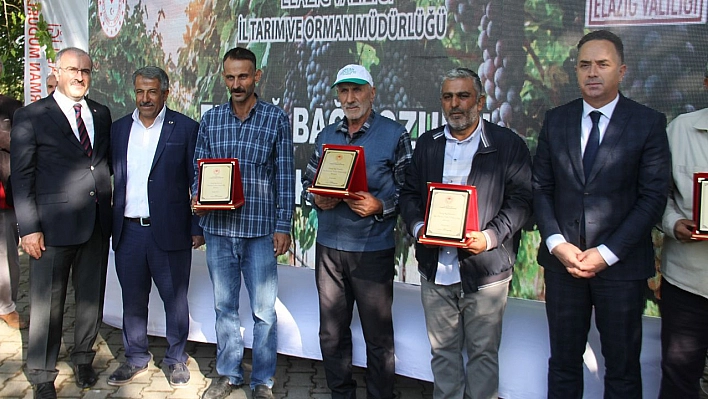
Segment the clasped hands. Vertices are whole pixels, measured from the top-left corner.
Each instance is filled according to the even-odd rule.
[[[571,275],[576,278],[592,278],[598,273],[607,268],[608,266],[598,249],[595,247],[582,251],[577,247],[571,243],[565,242],[554,247],[552,254],[561,261]]]

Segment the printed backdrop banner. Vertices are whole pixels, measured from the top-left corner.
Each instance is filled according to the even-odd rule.
[[[47,60],[45,50],[39,43],[36,37],[37,25],[41,14],[47,23],[55,52],[65,47],[77,47],[88,51],[89,26],[88,21],[89,0],[64,0],[60,1],[42,0],[25,0],[25,12],[27,17],[25,27],[25,89],[24,96],[26,104],[37,100],[47,95],[45,82],[48,75],[53,71],[54,63]]]
[[[375,110],[405,125],[414,140],[421,134],[443,123],[439,95],[442,73],[456,66],[469,67],[480,74],[486,95],[484,118],[510,128],[524,138],[533,153],[545,111],[579,96],[574,69],[577,54],[576,45],[584,33],[599,26],[617,33],[624,41],[627,72],[621,87],[623,94],[663,112],[669,117],[708,106],[708,96],[702,89],[703,73],[708,56],[708,33],[705,0],[554,1],[538,0],[209,0],[89,0],[87,21],[80,13],[73,17],[77,26],[88,23],[88,47],[95,64],[90,97],[109,106],[115,119],[131,112],[135,107],[131,74],[144,65],[159,65],[172,77],[168,106],[198,120],[204,111],[228,99],[221,75],[222,54],[234,46],[246,46],[256,53],[263,76],[256,89],[261,99],[284,108],[292,120],[298,183],[312,153],[314,140],[323,127],[343,117],[331,86],[338,69],[349,63],[360,63],[371,71],[376,89]],[[544,300],[542,272],[535,260],[540,238],[532,222],[523,230],[511,295]],[[279,261],[313,268],[317,214],[299,198],[293,225],[294,246],[291,255]],[[397,281],[419,283],[411,240],[399,223],[396,232]],[[44,17],[54,22],[66,13],[87,9],[74,0],[43,7]]]

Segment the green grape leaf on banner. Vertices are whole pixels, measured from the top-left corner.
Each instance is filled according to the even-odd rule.
[[[378,65],[380,61],[376,54],[376,51],[374,47],[370,45],[362,43],[357,43],[357,51],[359,55],[359,61],[360,65],[364,66],[367,70],[371,71],[372,65]]]

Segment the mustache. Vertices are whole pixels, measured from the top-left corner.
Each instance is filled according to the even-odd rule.
[[[141,102],[140,101],[139,106],[143,107],[146,106],[154,106],[154,103],[150,101],[145,101],[147,102]]]
[[[233,90],[232,88],[230,92],[233,94],[241,93],[245,93],[246,91],[245,89],[241,88],[234,88]]]

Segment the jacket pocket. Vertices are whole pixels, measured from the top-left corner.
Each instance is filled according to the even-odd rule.
[[[502,251],[503,256],[505,256],[505,259],[507,263],[507,265],[512,266],[513,266],[512,258],[511,255],[504,244],[502,243],[500,247],[500,248]]]
[[[66,192],[59,193],[37,194],[36,200],[37,204],[67,203],[68,201],[68,196]]]

